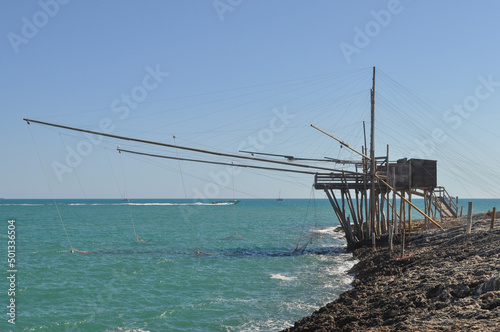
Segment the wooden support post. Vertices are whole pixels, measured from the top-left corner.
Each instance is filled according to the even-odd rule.
[[[388,144],[387,146],[386,165],[386,171],[387,179],[390,179],[390,169],[389,164],[390,166],[389,157],[389,153],[390,149]],[[385,228],[384,232],[387,232],[389,229],[389,205],[388,203],[387,205],[386,212],[385,217],[386,215],[385,222]],[[386,190],[385,194],[384,195],[384,199],[389,203],[389,190]]]
[[[412,230],[412,223],[411,225],[412,219],[412,210],[411,206],[409,206],[408,219],[408,229],[410,233]],[[408,193],[410,203],[411,201],[412,203],[412,196],[411,189]]]
[[[405,197],[401,197],[401,199],[406,201],[409,204],[417,211],[420,213],[437,227],[442,229],[442,226],[440,225],[416,206],[412,203],[408,201]],[[388,183],[383,180],[379,178],[379,181],[386,185],[388,187],[392,190],[394,190]]]
[[[400,257],[402,258],[404,257],[405,245],[405,230],[403,227],[402,232],[402,239],[401,252]]]
[[[385,205],[384,207],[385,199],[385,193],[383,194],[381,194],[380,205],[381,224],[381,234],[386,234],[387,232],[387,222],[385,212]]]
[[[394,233],[398,234],[398,226],[397,215],[396,196],[396,181],[395,168],[393,168],[392,173],[393,187],[392,191],[393,193],[392,212],[392,217],[394,228]]]
[[[364,195],[365,213],[365,220],[367,231],[365,234],[366,238],[368,239],[370,235],[371,228],[369,220],[369,216],[368,199],[368,192],[366,189]]]
[[[391,253],[393,249],[393,241],[394,227],[392,224],[389,228],[388,242],[389,246],[389,252]]]
[[[346,186],[345,195],[347,199],[347,202],[349,210],[353,219],[355,230],[355,236],[358,240],[362,239],[362,235],[361,228],[358,222],[357,215],[353,205],[352,198],[348,184],[345,174],[344,172],[343,174],[343,178],[342,180]]]
[[[469,202],[468,205],[468,212],[466,228],[465,233],[467,235],[471,233],[472,224],[473,202]]]
[[[463,214],[463,206],[461,206],[460,215],[461,218]]]
[[[429,215],[429,197],[428,190],[424,190],[424,201],[425,213]],[[426,218],[425,220],[425,230],[427,230],[429,225],[429,222]]]
[[[405,196],[405,192],[406,191],[402,190],[401,191],[400,198],[401,196],[400,205],[400,216],[401,216],[399,228],[400,228],[400,232],[405,229],[406,218],[405,207],[406,205],[404,201]]]
[[[496,207],[493,207],[491,222],[490,230],[491,228],[491,231],[494,227],[496,214]]]
[[[381,234],[380,215],[379,194],[376,195],[375,208],[375,214],[376,216],[375,221],[376,223],[374,229],[376,234]]]
[[[346,219],[346,218],[345,214],[343,214],[335,196],[332,189],[331,193],[325,188],[324,190],[340,222],[346,236],[347,241],[349,245],[356,243],[356,239],[355,241],[352,231],[352,229],[350,224]]]
[[[342,212],[345,216],[345,191],[343,188],[341,191],[342,207]]]
[[[363,233],[363,213],[362,194],[361,197],[361,201],[359,195],[359,190],[356,190],[356,205],[358,220],[359,228],[360,232],[359,236],[361,240],[362,239],[364,238]]]

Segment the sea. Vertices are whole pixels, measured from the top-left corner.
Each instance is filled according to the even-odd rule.
[[[0,199],[2,265],[3,280],[0,291],[3,310],[0,331],[277,331],[292,326],[294,322],[334,300],[343,292],[351,288],[353,277],[348,271],[357,262],[347,250],[343,233],[336,231],[339,224],[328,201],[324,199],[241,199],[238,204],[151,199],[114,200],[110,199],[76,199],[28,200]],[[500,200],[484,200],[474,199],[474,212],[484,212],[499,204]],[[467,201],[458,204],[467,209]]]

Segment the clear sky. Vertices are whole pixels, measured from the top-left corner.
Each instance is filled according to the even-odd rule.
[[[116,1],[42,0],[38,1],[3,1],[0,5],[1,92],[2,100],[0,179],[0,198],[107,198],[127,196],[133,198],[224,198],[311,197],[322,197],[321,192],[312,193],[313,176],[164,160],[117,153],[116,147],[180,157],[239,163],[237,159],[223,158],[96,137],[34,124],[27,126],[22,117],[139,138],[236,154],[242,149],[312,158],[334,157],[353,159],[357,156],[309,126],[314,124],[360,149],[363,144],[363,120],[369,125],[369,94],[372,66],[377,68],[376,100],[377,104],[376,155],[385,155],[389,143],[391,160],[410,156],[438,160],[438,182],[459,197],[500,197],[499,163],[500,47],[498,40],[500,3],[496,1],[311,1],[270,0],[166,1]]]

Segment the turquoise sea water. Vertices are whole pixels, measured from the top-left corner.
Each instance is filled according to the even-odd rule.
[[[296,199],[279,202],[272,200],[242,200],[238,205],[216,205],[175,200],[132,200],[128,203],[118,200],[56,200],[57,206],[50,200],[0,200],[2,224],[1,238],[4,258],[2,266],[3,281],[0,292],[4,310],[0,330],[39,331],[276,331],[292,325],[297,320],[333,300],[342,292],[350,288],[352,277],[345,272],[356,262],[344,249],[345,242],[341,233],[334,232],[337,222],[327,200]],[[9,283],[7,242],[8,220],[15,220],[16,245],[15,326],[8,323]],[[474,212],[485,211],[499,205],[500,200],[475,200]],[[312,238],[312,242],[301,252],[292,253],[298,244],[302,245]],[[134,236],[134,227],[136,232],[146,242],[138,242]],[[70,253],[71,248],[89,253]],[[195,254],[198,249],[204,253]]]

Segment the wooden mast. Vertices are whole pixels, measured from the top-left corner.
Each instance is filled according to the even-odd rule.
[[[375,189],[376,162],[375,155],[375,96],[375,76],[376,70],[374,65],[373,70],[372,86],[371,93],[371,142],[370,153],[371,165],[370,180],[371,184],[370,191],[370,211],[369,232],[368,236],[371,236],[371,233],[375,231],[375,212],[376,208]]]

